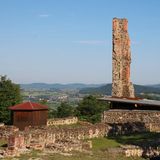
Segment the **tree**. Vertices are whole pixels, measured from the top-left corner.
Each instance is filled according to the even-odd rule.
[[[73,107],[67,103],[66,102],[62,102],[61,104],[57,109],[57,116],[58,118],[62,118],[72,116],[74,116],[74,111],[75,111],[74,107]]]
[[[0,122],[9,123],[10,119],[10,113],[8,107],[12,106],[21,102],[20,88],[19,85],[12,83],[12,81],[5,76],[0,76]]]
[[[52,119],[53,118],[57,118],[57,110],[53,108],[52,109],[49,105],[48,116],[48,118]]]
[[[57,118],[57,111],[53,106],[53,105],[49,103],[45,100],[39,100],[38,104],[39,102],[40,104],[48,106],[48,118],[51,118],[49,119],[53,118]]]
[[[77,115],[80,119],[89,121],[89,122],[93,123],[100,122],[101,120],[101,115],[103,111],[108,109],[108,105],[104,103],[97,100],[94,96],[91,95],[89,96],[84,97],[82,101],[79,104],[77,108]]]

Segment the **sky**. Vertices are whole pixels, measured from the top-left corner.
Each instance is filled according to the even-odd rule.
[[[131,81],[136,84],[160,84],[160,10],[159,8],[160,4],[159,0],[101,0],[0,0],[0,75],[5,75],[15,83],[35,83],[39,82],[50,83],[111,83],[112,79],[112,19],[115,17],[128,19],[129,33],[131,41],[131,52],[132,56],[131,73]]]

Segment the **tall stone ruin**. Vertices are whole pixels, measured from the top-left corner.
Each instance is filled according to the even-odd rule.
[[[113,20],[112,41],[113,45],[112,56],[112,96],[114,97],[118,97],[133,98],[135,97],[134,93],[134,89],[133,85],[130,80],[130,68],[131,60],[130,41],[128,31],[128,23],[127,19],[123,19],[115,18]]]

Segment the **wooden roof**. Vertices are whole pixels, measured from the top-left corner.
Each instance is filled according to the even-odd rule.
[[[9,107],[10,110],[46,110],[49,108],[46,106],[41,104],[30,102],[26,102],[24,103],[18,104],[14,106]]]

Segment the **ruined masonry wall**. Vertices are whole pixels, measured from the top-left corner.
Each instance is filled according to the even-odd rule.
[[[122,19],[114,18],[113,21],[112,41],[113,45],[112,54],[112,96],[117,97],[122,97],[133,98],[134,96],[134,88],[130,80],[130,68],[131,60],[130,41],[128,31],[128,23],[127,19]]]
[[[110,111],[105,111],[102,117],[102,121],[105,123],[110,124],[117,124],[121,125],[126,124],[131,124],[133,128],[135,123],[136,124],[139,125],[140,129],[140,131],[144,131],[142,130],[144,129],[149,131],[160,132],[160,111],[154,111],[136,110],[131,110],[133,111],[127,110],[108,110]]]
[[[13,150],[15,151],[18,149],[25,148],[36,149],[40,149],[40,150],[49,148],[49,149],[53,148],[54,152],[56,150],[68,151],[69,150],[77,150],[85,148],[90,148],[92,144],[81,140],[88,139],[89,139],[97,137],[104,137],[106,131],[105,130],[105,125],[103,124],[96,124],[98,125],[93,125],[81,126],[76,128],[72,128],[66,127],[68,128],[52,127],[26,127],[24,132],[17,131],[16,133],[10,135],[8,139],[8,149],[9,151]]]
[[[77,124],[76,123],[78,122],[78,118],[76,117],[70,117],[68,118],[63,118],[49,119],[47,121],[47,126],[63,125]]]
[[[88,139],[98,137],[103,137],[105,134],[105,124],[95,124],[97,125],[80,126],[76,128],[71,128],[67,127],[65,128],[49,127],[39,128],[26,128],[25,132],[24,133],[26,143],[30,143],[33,141],[41,141],[46,144],[46,143],[58,141],[69,140],[82,140],[87,138]]]

